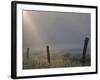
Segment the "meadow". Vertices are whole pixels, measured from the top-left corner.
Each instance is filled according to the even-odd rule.
[[[48,68],[52,68],[67,67],[81,67],[82,65],[82,51],[78,49],[75,50],[75,49],[72,50],[60,51],[56,52],[58,51],[52,51],[54,52],[50,53],[50,63],[48,63],[47,56],[47,54],[45,52],[41,51],[32,51],[29,56],[29,58],[27,58],[27,57],[24,52],[23,59],[23,69],[33,69]],[[90,53],[91,52],[87,51],[86,59],[85,66],[90,66],[91,64],[90,65],[91,60],[90,57]]]

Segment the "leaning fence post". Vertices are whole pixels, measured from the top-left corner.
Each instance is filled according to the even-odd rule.
[[[82,57],[82,66],[85,66],[86,57],[86,53],[88,42],[89,38],[87,37],[86,36],[84,43],[84,45]]]
[[[50,65],[50,52],[48,44],[46,47],[47,51],[47,56],[48,62]]]
[[[28,60],[29,58],[29,48],[27,48],[27,55],[26,56]]]

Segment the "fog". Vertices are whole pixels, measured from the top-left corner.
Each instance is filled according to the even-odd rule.
[[[90,19],[91,21],[90,16],[90,14],[86,13],[77,13],[65,12],[67,13],[61,12],[51,12],[35,11],[23,11],[23,25],[22,29],[23,39],[23,47],[26,48],[36,48],[36,47],[49,45],[59,47],[59,46],[67,48],[83,48],[84,42],[85,37],[89,37],[90,39]],[[89,40],[89,44],[90,46],[90,42]]]

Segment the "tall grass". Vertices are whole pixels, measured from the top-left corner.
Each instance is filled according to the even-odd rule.
[[[74,55],[69,52],[63,53],[65,54],[59,53],[52,53],[50,56],[50,65],[47,60],[47,55],[44,53],[40,53],[36,52],[38,53],[34,52],[36,53],[31,53],[29,58],[28,60],[24,54],[23,57],[23,69],[32,69],[47,68],[52,68],[67,67],[78,67],[82,66],[82,62],[81,61],[82,57],[81,54]],[[90,66],[90,56],[88,56],[87,55],[86,60],[85,66]]]

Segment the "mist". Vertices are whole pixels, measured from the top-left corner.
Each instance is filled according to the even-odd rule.
[[[63,12],[54,12],[38,11],[30,11],[24,10],[23,13],[23,22],[22,26],[23,25],[22,29],[23,39],[23,48],[35,48],[42,47],[47,45],[54,46],[57,48],[83,48],[84,44],[84,41],[85,37],[89,37],[90,39],[90,19],[91,21],[90,16],[90,14],[88,13],[79,13]],[[90,40],[89,43],[88,48],[90,45]]]

